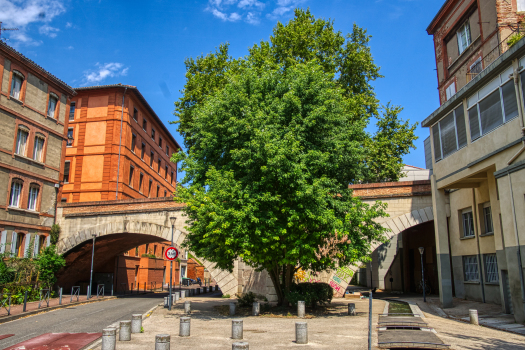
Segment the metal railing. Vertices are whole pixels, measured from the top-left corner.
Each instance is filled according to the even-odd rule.
[[[72,302],[74,297],[76,297],[77,302],[79,301],[80,293],[80,286],[73,286],[71,290],[71,297],[70,302]]]

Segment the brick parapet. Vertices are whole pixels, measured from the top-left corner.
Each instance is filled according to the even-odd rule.
[[[353,190],[355,196],[363,198],[380,198],[403,197],[411,197],[416,196],[431,195],[431,189],[430,180],[420,180],[418,181],[394,182],[373,183],[367,184],[360,184],[350,185],[349,188]]]
[[[65,203],[59,203],[58,206],[63,210],[62,214],[66,217],[71,216],[84,216],[110,214],[129,213],[135,213],[156,212],[164,210],[180,210],[185,204],[175,202],[172,197],[161,197],[163,198],[133,199],[87,202]]]

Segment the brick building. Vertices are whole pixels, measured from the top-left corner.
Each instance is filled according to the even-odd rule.
[[[77,95],[71,100],[71,110],[67,132],[68,140],[64,178],[64,187],[61,200],[68,203],[77,202],[140,198],[170,197],[175,190],[177,165],[170,162],[170,156],[181,148],[136,87],[127,85],[112,85],[76,88]]]
[[[36,252],[49,243],[49,231],[55,219],[56,201],[60,191],[59,186],[63,172],[66,143],[66,133],[68,126],[69,103],[75,92],[72,88],[0,40],[0,253],[7,252],[19,257],[26,256],[30,246]]]

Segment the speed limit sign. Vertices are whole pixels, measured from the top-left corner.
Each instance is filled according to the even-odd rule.
[[[165,250],[165,254],[164,255],[166,259],[171,261],[175,260],[178,256],[179,254],[178,250],[174,247],[169,247],[169,248]]]

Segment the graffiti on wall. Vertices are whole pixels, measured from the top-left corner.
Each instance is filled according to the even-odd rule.
[[[350,280],[354,274],[354,271],[347,267],[339,267],[335,272],[332,277],[329,283],[334,290],[336,296],[341,296],[345,293],[346,287],[343,287],[349,284]]]

